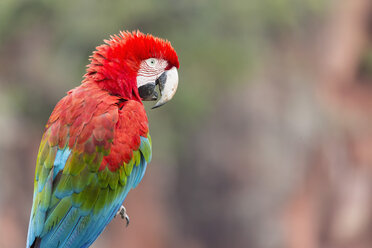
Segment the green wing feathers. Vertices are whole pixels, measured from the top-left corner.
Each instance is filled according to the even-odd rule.
[[[130,189],[135,187],[141,180],[144,174],[147,164],[151,159],[151,138],[143,122],[138,121],[138,128],[136,134],[132,130],[126,131],[125,126],[120,130],[116,129],[117,113],[101,112],[99,116],[92,114],[90,123],[82,123],[82,128],[72,125],[62,126],[55,117],[55,123],[48,124],[40,145],[35,173],[34,192],[34,200],[30,220],[28,239],[28,248],[38,238],[42,247],[59,247],[63,241],[71,245],[83,245],[82,241],[93,242],[99,234],[113,217],[125,198]],[[128,137],[135,142],[129,146],[125,141],[116,138],[116,136],[125,131],[126,135],[130,134],[134,138]],[[80,136],[71,139],[71,132],[78,132]],[[122,150],[128,152],[122,156]],[[125,149],[118,149],[121,145]],[[67,135],[62,138],[58,135]],[[133,122],[136,118],[130,118]]]

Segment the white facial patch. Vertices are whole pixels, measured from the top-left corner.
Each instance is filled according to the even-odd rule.
[[[166,60],[153,58],[149,58],[149,59],[144,60],[141,62],[139,70],[137,74],[137,86],[138,88],[144,85],[150,83],[154,83],[155,85],[155,80],[164,72],[166,67],[168,66],[168,62]]]

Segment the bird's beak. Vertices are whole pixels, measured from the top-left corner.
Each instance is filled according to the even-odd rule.
[[[159,78],[156,81],[156,85],[159,85],[160,98],[156,104],[151,108],[153,109],[159,107],[163,105],[167,102],[172,99],[172,98],[176,92],[178,85],[178,72],[176,67],[172,67],[172,68],[168,70],[161,74]]]

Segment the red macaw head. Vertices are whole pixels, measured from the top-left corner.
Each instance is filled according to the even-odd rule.
[[[161,106],[172,98],[177,90],[179,61],[176,52],[168,41],[138,32],[122,32],[118,35],[112,36],[110,40],[105,40],[105,44],[98,47],[91,57],[88,67],[84,82],[91,81],[95,82],[102,88],[109,91],[111,94],[116,95],[125,99],[144,100],[159,100],[153,108]],[[160,95],[160,100],[155,88],[158,84]]]

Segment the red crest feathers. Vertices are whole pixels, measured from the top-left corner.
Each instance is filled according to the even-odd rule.
[[[174,66],[179,69],[179,63],[177,55],[171,44],[168,40],[164,40],[153,36],[149,34],[143,34],[138,30],[131,32],[125,31],[121,31],[119,35],[111,36],[111,40],[104,40],[106,44],[110,45],[115,45],[115,43],[125,43],[125,50],[127,53],[127,57],[138,58],[139,62],[145,59],[150,58],[156,58],[163,59],[168,61],[170,67]]]
[[[91,81],[95,81],[102,88],[107,90],[116,95],[120,95],[124,98],[138,100],[140,99],[138,93],[136,82],[136,77],[141,61],[150,58],[156,58],[168,61],[168,69],[174,66],[179,69],[179,61],[176,53],[169,41],[160,39],[148,34],[144,34],[139,31],[131,32],[120,32],[120,34],[111,36],[109,40],[104,40],[105,44],[97,47],[90,59],[91,62],[88,66],[87,72],[85,75],[86,79],[82,82]]]

